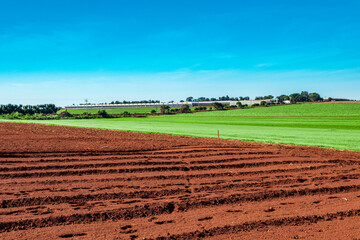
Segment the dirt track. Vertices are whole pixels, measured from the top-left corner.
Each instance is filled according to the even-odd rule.
[[[360,237],[360,153],[355,152],[328,150],[317,148],[259,144],[236,141],[184,137],[150,134],[25,124],[0,123],[0,220],[0,238],[5,239],[171,239],[310,239],[352,239]]]

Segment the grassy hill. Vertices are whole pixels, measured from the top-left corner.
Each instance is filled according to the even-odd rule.
[[[281,105],[269,107],[261,107],[246,109],[239,109],[224,111],[203,112],[194,114],[194,116],[360,116],[360,103],[319,103],[314,104],[307,104],[285,105]]]

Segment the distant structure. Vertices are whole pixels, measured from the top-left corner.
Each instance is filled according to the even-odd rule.
[[[133,108],[159,108],[163,105],[167,105],[173,108],[179,108],[183,105],[187,104],[190,107],[196,107],[201,106],[210,107],[213,103],[217,102],[221,103],[226,106],[230,106],[235,105],[239,102],[243,105],[248,104],[246,105],[250,106],[254,104],[259,104],[263,101],[267,102],[265,103],[271,102],[276,103],[279,101],[276,99],[266,99],[262,100],[251,100],[229,101],[208,101],[192,102],[186,101],[188,102],[179,102],[157,103],[131,103],[109,104],[90,104],[82,105],[84,104],[76,105],[68,105],[63,108],[68,109],[110,109]]]
[[[284,100],[283,103],[286,104],[291,104],[291,101],[289,100]]]

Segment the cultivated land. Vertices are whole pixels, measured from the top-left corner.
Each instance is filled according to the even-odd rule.
[[[192,138],[177,136],[43,125],[0,122],[0,216],[0,239],[60,239],[64,238],[85,239],[270,239],[357,239],[360,235],[360,153],[317,148],[312,147],[271,145],[205,138]]]
[[[169,115],[143,118],[92,119],[80,120],[58,120],[40,121],[40,123],[48,124],[94,128],[159,133],[190,136],[209,137],[216,138],[219,129],[221,138],[260,142],[291,144],[315,146],[360,151],[360,103],[336,103],[332,104],[304,104],[243,109],[221,111],[203,112],[188,114]],[[39,121],[27,121],[25,122],[39,123]]]

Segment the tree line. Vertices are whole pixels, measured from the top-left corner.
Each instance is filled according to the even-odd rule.
[[[0,115],[7,114],[17,113],[26,115],[43,114],[56,114],[61,108],[56,106],[53,104],[29,105],[24,105],[8,104],[6,105],[0,105]],[[323,98],[317,92],[311,93],[305,91],[300,92],[302,93],[294,93],[287,95],[283,94],[276,97],[278,99],[278,103],[283,103],[286,101],[290,101],[291,103],[308,102],[314,102],[323,101]],[[196,99],[192,97],[186,98],[186,101],[192,102],[209,101],[234,101],[249,100],[249,97],[230,97],[227,95],[217,98],[212,98],[200,97]],[[157,103],[161,101],[156,100],[145,100],[143,101],[124,101],[121,103]],[[254,99],[257,100],[274,99],[274,96],[270,95],[265,96],[259,96]],[[184,113],[189,112],[189,108],[185,106],[179,109],[177,110]],[[166,113],[171,112],[170,108],[161,109],[161,112]],[[217,106],[212,106],[216,109],[221,109],[221,107]],[[112,103],[120,103],[119,101],[111,102]]]
[[[323,99],[320,95],[319,93],[313,92],[315,93],[310,93],[307,91],[303,91],[300,93],[294,93],[287,95],[283,94],[281,95],[276,97],[280,103],[282,103],[287,100],[288,100],[292,103],[303,102],[312,102],[323,101]],[[203,97],[195,98],[191,96],[186,98],[186,101],[191,102],[213,101],[237,101],[250,100],[250,97],[241,97],[243,96],[237,97],[230,97],[228,95],[217,98],[211,98]],[[257,96],[256,95],[255,100],[259,100],[274,99],[274,95],[266,95],[264,96]],[[184,102],[182,99],[180,102]]]
[[[320,95],[319,93],[313,92],[315,93],[310,93],[307,91],[303,91],[300,93],[294,93],[287,95],[283,94],[279,96],[275,97],[277,98],[279,103],[283,103],[285,101],[290,101],[291,103],[306,102],[316,102],[323,101],[323,99]],[[274,99],[274,96],[270,95],[265,95],[267,96],[258,96],[254,99],[256,100],[259,100]]]
[[[195,98],[191,96],[186,98],[186,101],[189,102],[194,102],[211,101],[233,101],[246,100],[250,100],[250,98],[249,96],[243,97],[244,96],[236,97],[230,97],[227,95],[225,96],[220,97],[216,98],[212,98],[204,97]],[[184,102],[184,100],[179,101],[182,102]]]
[[[323,99],[319,94],[315,92],[313,93],[308,93],[307,91],[303,91],[300,93],[295,93],[288,95],[284,95],[284,94],[277,97],[279,102],[281,103],[287,100],[291,102],[291,103],[306,102],[314,102],[323,101]]]
[[[147,100],[133,101],[129,101],[123,100],[125,101],[113,101],[109,103],[112,104],[125,104],[136,103],[134,104],[141,103],[160,103],[160,100]]]
[[[8,104],[6,105],[0,105],[0,114],[11,114],[16,112],[22,114],[28,115],[39,114],[56,114],[57,111],[61,109],[60,107],[56,107],[55,104],[51,104],[31,105],[24,105]]]

